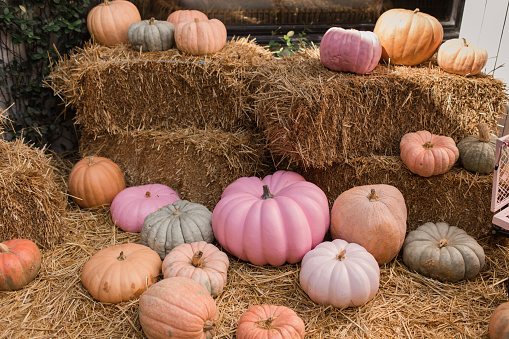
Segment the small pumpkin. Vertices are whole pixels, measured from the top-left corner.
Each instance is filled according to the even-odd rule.
[[[491,315],[488,327],[489,333],[489,339],[505,339],[509,337],[509,302],[504,302],[497,307]]]
[[[436,135],[426,131],[419,131],[412,133],[408,133],[403,136],[400,142],[400,155],[403,162],[411,172],[424,177],[428,177],[445,173],[455,164],[459,157],[459,151],[453,139],[446,136]]]
[[[215,246],[204,241],[201,241],[188,244],[182,244],[174,248],[165,258],[162,265],[162,271],[165,279],[178,276],[186,277],[196,281],[206,289],[211,296],[215,298],[223,289],[227,281],[227,272],[229,265],[229,260],[227,255]]]
[[[212,213],[205,206],[185,200],[178,200],[170,204],[166,205],[153,212],[145,217],[141,231],[141,244],[148,246],[154,250],[164,259],[170,251],[179,245],[186,243],[192,243],[202,241],[210,243],[214,240],[214,236],[212,228]]]
[[[135,50],[148,51],[165,51],[171,49],[174,44],[174,35],[175,27],[171,22],[156,20],[152,18],[149,20],[145,20],[131,24],[127,32],[129,41]]]
[[[175,277],[164,279],[149,287],[141,296],[139,302],[139,320],[144,333],[148,339],[169,338],[204,339],[211,339],[214,334],[215,324],[217,320],[217,311],[215,301],[207,291],[199,284],[191,279],[183,277]]]
[[[161,269],[162,262],[157,253],[145,246],[133,243],[127,243],[108,247],[97,252],[86,262],[83,268],[81,278],[83,285],[94,299],[107,303],[117,303],[134,299],[138,297],[151,285],[156,282]]]
[[[86,208],[98,207],[98,206],[111,204],[116,195],[126,187],[124,175],[119,166],[109,159],[102,157],[95,157],[91,156],[81,160],[73,166],[69,176],[68,183],[69,192],[74,201],[81,207]]]
[[[177,25],[175,31],[175,40],[177,48],[181,51],[194,55],[203,55],[217,52],[222,49],[226,42],[227,38],[227,31],[225,26],[219,19],[201,20],[195,18],[194,21],[182,22]]]
[[[487,63],[488,56],[487,51],[483,48],[479,47],[467,42],[464,38],[459,39],[450,39],[446,41],[439,47],[437,55],[437,62],[439,66],[447,72],[462,75],[475,75],[480,73]]]
[[[19,290],[34,280],[40,269],[42,260],[40,251],[37,245],[29,239],[13,239],[0,243],[0,291],[10,291]]]
[[[485,256],[483,248],[479,245],[475,239],[470,236],[463,230],[455,226],[451,226],[444,222],[436,222],[438,223],[427,222],[408,234],[403,245],[403,261],[410,268],[425,276],[443,281],[454,282],[459,280],[472,278],[478,274],[485,264]]]
[[[196,10],[177,10],[171,13],[170,13],[167,19],[167,21],[171,23],[176,27],[179,23],[193,21],[195,20],[195,18],[199,20],[209,20],[206,14],[200,11]]]
[[[237,339],[277,338],[286,339],[301,339],[305,338],[305,325],[302,319],[291,309],[285,306],[277,305],[257,305],[249,307],[239,318],[236,336]]]
[[[374,297],[379,289],[380,271],[379,266],[375,258],[359,244],[351,243],[341,239],[336,239],[331,242],[327,241],[320,244],[304,256],[299,277],[300,284],[305,293],[316,303],[324,305],[331,305],[338,308],[353,307],[363,305]]]
[[[461,140],[457,145],[459,152],[459,158],[463,167],[469,171],[484,174],[492,173],[494,171],[496,144],[497,136],[489,133],[488,126],[482,123],[477,125],[478,132],[478,136],[468,136]]]

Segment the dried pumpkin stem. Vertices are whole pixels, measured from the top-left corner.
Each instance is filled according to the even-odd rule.
[[[95,165],[94,158],[95,157],[91,156],[89,157],[89,161],[87,165],[90,166],[91,166]]]
[[[276,327],[272,324],[272,323],[276,317],[269,317],[265,319],[261,319],[256,322],[257,326],[258,326],[265,329],[272,329]]]
[[[204,323],[203,330],[204,332],[208,332],[214,330],[215,326],[216,326],[214,322],[211,320],[206,320]]]
[[[416,13],[420,12],[420,9],[418,8],[417,7],[414,11],[414,13]]]
[[[149,25],[154,25],[155,18],[153,17],[152,16],[149,20]]]
[[[367,199],[368,198],[370,202],[379,201],[379,197],[375,190],[376,189],[371,189],[371,190],[370,194],[367,195]]]
[[[268,185],[264,185],[263,188],[263,195],[260,197],[264,200],[271,198],[274,198],[274,196],[270,191]]]
[[[468,47],[468,44],[465,38],[462,38],[463,47]]]
[[[148,190],[145,194],[145,198],[146,196],[147,198],[151,197],[151,194]]]
[[[196,252],[195,252],[192,258],[192,264],[193,266],[201,268],[203,265],[202,259],[203,255],[203,253],[202,251],[198,251]]]
[[[448,245],[448,243],[447,239],[441,239],[439,243],[439,248],[441,248]]]
[[[341,249],[341,251],[337,254],[335,258],[340,261],[346,260],[345,259],[346,249]]]
[[[428,150],[433,148],[434,146],[432,142],[430,141],[425,142],[422,146],[424,149]]]
[[[126,259],[126,257],[123,251],[121,251],[119,257],[118,255],[117,260],[122,261]]]
[[[6,245],[2,243],[0,243],[0,253],[6,253],[10,251],[9,247]]]
[[[489,142],[490,140],[490,136],[489,132],[488,127],[487,125],[483,123],[480,123],[476,126],[479,134],[479,140],[482,142]]]

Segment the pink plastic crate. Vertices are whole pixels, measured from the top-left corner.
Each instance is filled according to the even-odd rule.
[[[492,190],[491,211],[495,213],[492,220],[493,228],[493,234],[500,234],[505,236],[509,236],[509,210],[508,206],[509,202],[509,135],[506,135],[497,139],[496,143],[495,166],[494,170]]]

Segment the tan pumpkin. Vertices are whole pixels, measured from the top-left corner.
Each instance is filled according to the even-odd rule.
[[[168,16],[167,21],[171,23],[176,27],[179,23],[185,22],[194,21],[195,18],[199,20],[208,20],[208,18],[206,14],[200,11],[196,10],[178,10],[173,12]]]
[[[382,59],[396,65],[417,65],[430,59],[442,42],[444,32],[441,23],[433,16],[420,12],[419,9],[411,10],[395,8],[385,12],[378,18],[373,31],[379,37],[382,47]]]
[[[302,319],[291,309],[285,306],[271,305],[256,305],[249,308],[239,319],[236,337],[238,339],[278,338],[283,339],[303,339],[305,336],[305,325]]]
[[[440,47],[437,54],[437,62],[439,66],[447,72],[462,75],[474,75],[480,73],[487,63],[488,55],[486,50],[467,42],[464,38],[460,39],[450,39],[443,43]]]
[[[507,339],[509,336],[509,302],[504,302],[497,307],[491,315],[488,327],[489,333],[489,339]]]
[[[459,151],[453,139],[446,136],[435,135],[427,131],[419,131],[412,133],[408,133],[403,136],[400,142],[400,155],[403,162],[411,172],[424,177],[428,177],[445,173],[455,164],[459,157]]]
[[[180,23],[176,26],[175,33],[175,40],[177,48],[181,51],[194,55],[203,55],[217,52],[222,49],[226,42],[227,36],[226,26],[219,19],[201,20],[195,18],[194,21]]]

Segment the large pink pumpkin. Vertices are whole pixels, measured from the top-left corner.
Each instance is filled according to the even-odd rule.
[[[331,27],[324,35],[320,44],[320,58],[323,65],[331,70],[363,74],[371,72],[376,66],[381,58],[382,50],[381,44],[377,35],[369,31],[360,31],[352,29],[346,30],[339,27]]]
[[[248,261],[256,265],[263,265],[268,264],[278,267],[286,262],[293,263],[299,262],[306,253],[322,241],[329,226],[330,218],[328,203],[326,196],[320,188],[314,184],[306,181],[301,175],[288,171],[278,171],[271,175],[266,176],[263,180],[257,177],[243,177],[236,180],[225,189],[220,200],[213,211],[212,225],[215,238],[222,245],[225,250],[243,260]]]
[[[180,199],[178,194],[168,186],[159,184],[148,184],[150,185],[135,186],[127,188],[118,193],[112,202],[110,210],[113,221],[118,227],[127,232],[137,233],[141,232],[144,220],[147,215],[157,210],[161,207],[172,203]]]

